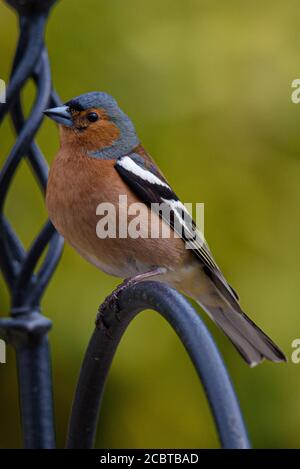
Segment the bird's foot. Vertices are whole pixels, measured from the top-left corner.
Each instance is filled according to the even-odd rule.
[[[119,296],[122,291],[133,284],[138,283],[139,279],[133,277],[125,280],[109,295],[105,299],[103,303],[99,306],[98,313],[96,320],[96,326],[98,327],[101,321],[104,326],[105,326],[108,331],[109,327],[105,319],[105,311],[110,310],[114,313],[115,317],[121,322],[121,319],[119,314],[120,310],[119,300]]]
[[[105,311],[110,310],[114,313],[115,317],[121,322],[121,318],[119,314],[120,310],[119,300],[119,296],[123,290],[148,278],[157,275],[165,274],[166,270],[164,267],[158,267],[147,272],[125,279],[110,295],[105,298],[104,302],[100,305],[97,316],[96,321],[96,327],[100,327],[99,326],[101,322],[107,330],[109,330],[109,326],[106,321],[105,316]]]

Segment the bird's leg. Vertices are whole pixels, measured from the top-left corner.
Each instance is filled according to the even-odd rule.
[[[166,272],[166,268],[162,267],[158,267],[151,270],[126,279],[108,296],[105,298],[104,302],[100,305],[97,316],[96,321],[96,326],[100,326],[99,325],[101,321],[108,330],[110,328],[105,323],[104,313],[107,308],[113,311],[118,320],[121,320],[119,314],[119,306],[118,299],[121,292],[125,289],[148,278],[163,274]]]

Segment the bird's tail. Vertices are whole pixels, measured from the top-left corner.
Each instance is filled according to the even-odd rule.
[[[226,284],[223,284],[222,280],[210,278],[206,277],[206,288],[197,293],[192,295],[195,299],[217,325],[228,337],[241,355],[248,364],[253,367],[260,363],[264,358],[274,362],[280,362],[287,361],[285,355],[280,349],[242,310],[238,302],[237,294]]]

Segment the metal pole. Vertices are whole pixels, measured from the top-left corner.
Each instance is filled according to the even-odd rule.
[[[4,214],[5,201],[13,178],[23,157],[27,157],[43,192],[47,183],[48,168],[42,154],[34,141],[34,137],[43,119],[43,111],[51,103],[57,106],[58,100],[52,89],[49,62],[44,43],[44,31],[49,11],[55,0],[6,0],[17,12],[20,18],[20,35],[13,65],[5,103],[0,106],[0,121],[10,112],[17,134],[16,142],[2,167],[0,175],[0,266],[10,292],[11,300],[11,318],[0,318],[0,336],[15,347],[17,359],[19,392],[24,448],[55,448],[55,442],[50,352],[47,335],[51,327],[51,321],[41,315],[39,304],[44,291],[60,257],[63,242],[50,223],[46,222],[44,227],[33,242],[29,250],[25,250]],[[37,90],[35,101],[29,116],[24,118],[20,97],[22,89],[26,82],[31,79],[35,82]],[[43,252],[48,249],[43,261],[36,273],[36,267]]]

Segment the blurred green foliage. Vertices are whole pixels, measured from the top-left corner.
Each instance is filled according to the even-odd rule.
[[[116,97],[124,110],[132,117],[144,145],[155,158],[184,202],[205,202],[205,232],[216,258],[228,279],[239,292],[245,310],[291,357],[291,341],[300,336],[300,221],[299,216],[300,144],[299,133],[300,107],[291,102],[291,81],[300,77],[299,58],[299,1],[286,2],[230,0],[226,2],[211,0],[113,0],[61,0],[53,10],[47,29],[47,40],[55,86],[63,101],[87,91],[104,90]],[[132,323],[117,353],[107,385],[97,439],[97,447],[217,447],[218,443],[205,397],[192,366],[174,333],[156,313],[144,312]],[[50,336],[53,358],[54,388],[58,445],[63,446],[73,393],[84,351],[91,333],[98,305],[118,282],[87,264],[67,246],[63,258],[43,300],[43,312],[53,320],[54,326]],[[290,362],[286,365],[264,364],[255,369],[248,369],[225,337],[208,321],[231,374],[254,447],[299,447],[300,383],[300,366]],[[26,164],[22,163],[6,203],[6,212],[27,247],[46,217],[44,203]],[[14,352],[9,348],[7,365],[0,365],[0,447],[15,447],[21,444]],[[0,77],[7,81],[18,34],[17,18],[2,1],[0,7]],[[50,122],[45,122],[37,137],[50,165],[58,146],[57,128]],[[14,141],[10,122],[6,121],[0,132],[1,161],[5,158]],[[0,309],[3,316],[9,312],[9,302],[5,284],[1,281]],[[30,84],[24,92],[24,101],[28,110],[35,90]]]

